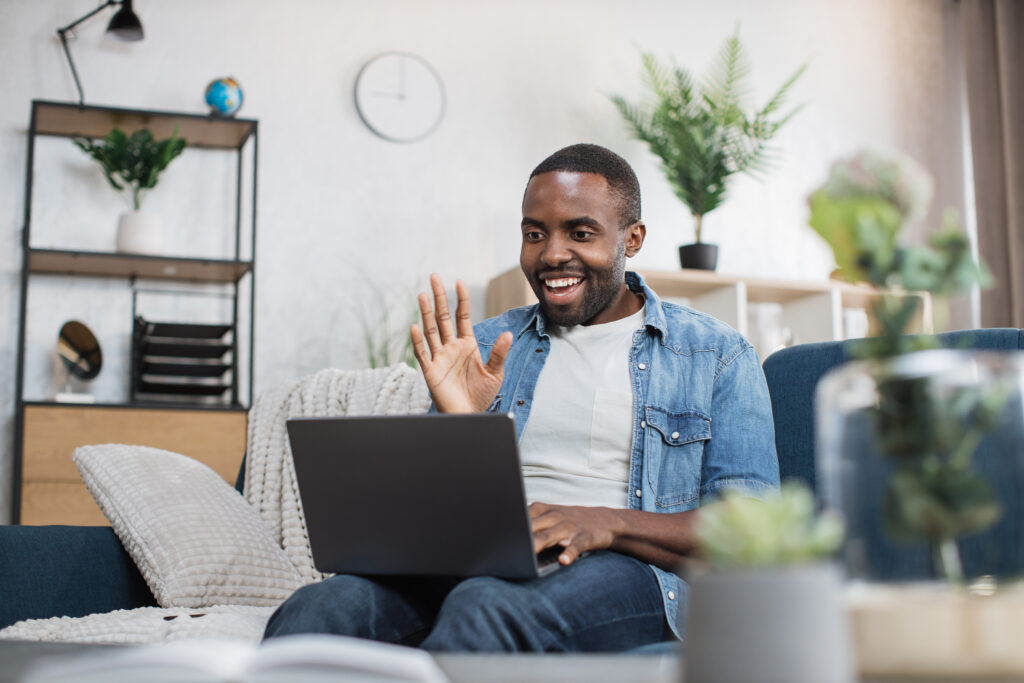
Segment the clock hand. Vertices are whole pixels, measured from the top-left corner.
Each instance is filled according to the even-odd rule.
[[[398,98],[403,101],[405,97],[405,55],[400,55],[399,66],[399,93]]]

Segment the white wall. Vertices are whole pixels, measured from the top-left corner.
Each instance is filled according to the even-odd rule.
[[[528,173],[545,155],[566,144],[589,140],[615,149],[632,162],[640,178],[649,237],[635,267],[676,269],[676,245],[692,240],[690,221],[643,145],[630,140],[607,95],[640,96],[638,51],[652,50],[701,72],[737,22],[754,67],[755,100],[762,101],[803,61],[811,66],[790,97],[806,107],[778,138],[783,160],[762,183],[741,177],[733,184],[730,202],[706,218],[705,239],[721,244],[720,272],[820,281],[832,268],[829,255],[806,225],[805,196],[822,179],[830,161],[867,143],[904,149],[934,171],[941,203],[960,204],[958,117],[944,35],[950,34],[951,4],[937,0],[557,0],[384,0],[372,3],[349,0],[135,0],[147,37],[142,43],[118,44],[103,36],[108,13],[81,26],[72,47],[89,104],[203,112],[202,92],[210,78],[233,74],[246,90],[242,115],[260,119],[257,285],[256,390],[327,365],[360,366],[360,330],[354,313],[373,287],[409,289],[431,271],[468,280],[478,316],[488,278],[518,263],[519,202]],[[9,509],[14,376],[26,140],[30,99],[74,100],[77,95],[54,30],[97,6],[96,0],[4,0],[0,5],[0,279],[0,313],[8,320],[0,347],[0,521]],[[91,388],[101,401],[125,397],[130,297],[125,283],[47,282],[35,278],[32,287],[26,391],[42,397],[53,389],[53,344],[61,322],[74,316],[93,327],[104,347],[107,367]],[[416,51],[442,74],[448,94],[447,116],[435,134],[413,145],[392,144],[375,137],[360,123],[351,98],[353,80],[361,65],[376,53],[394,49]],[[87,159],[62,139],[40,146],[32,243],[109,249],[120,205]],[[225,246],[214,237],[232,206],[220,197],[231,188],[233,169],[210,153],[188,154],[170,167],[150,201],[176,229],[177,244],[215,253]]]

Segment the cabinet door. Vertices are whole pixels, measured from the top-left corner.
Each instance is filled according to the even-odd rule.
[[[242,410],[179,410],[76,406],[26,405],[24,411],[20,520],[22,524],[106,525],[107,521],[85,488],[72,461],[73,450],[82,445],[116,443],[150,446],[183,454],[205,463],[233,485],[245,450],[247,413]]]

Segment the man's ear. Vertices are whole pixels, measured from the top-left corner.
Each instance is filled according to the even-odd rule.
[[[646,233],[646,226],[642,221],[638,221],[625,228],[625,233],[624,237],[625,245],[625,253],[626,257],[633,257],[639,252],[643,244]]]

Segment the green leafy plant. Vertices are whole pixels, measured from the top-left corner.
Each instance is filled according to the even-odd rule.
[[[183,151],[186,145],[185,140],[179,137],[177,127],[170,138],[157,141],[148,129],[141,129],[128,136],[122,130],[114,128],[99,144],[85,137],[77,136],[73,138],[73,143],[99,163],[110,185],[119,192],[129,192],[133,209],[139,210],[144,192],[155,188],[160,173],[165,170],[169,163]]]
[[[870,416],[878,449],[894,465],[884,493],[881,515],[884,527],[895,540],[929,542],[939,571],[954,582],[964,578],[955,539],[987,528],[1000,518],[1001,509],[988,482],[971,470],[971,458],[984,435],[995,426],[1009,392],[999,388],[985,393],[973,387],[957,387],[938,393],[926,377],[909,376],[899,371],[894,360],[904,353],[938,346],[934,336],[905,334],[923,300],[914,291],[944,297],[969,291],[973,285],[990,286],[991,280],[983,264],[974,262],[967,239],[949,211],[940,230],[921,246],[903,246],[898,239],[903,226],[923,215],[930,199],[931,181],[926,171],[909,158],[867,150],[833,165],[828,180],[810,196],[810,224],[831,247],[841,275],[847,280],[871,284],[880,291],[880,298],[870,307],[881,334],[851,346],[852,356],[874,360],[878,402]]]
[[[748,96],[750,67],[736,32],[724,42],[714,66],[702,81],[697,82],[685,68],[665,66],[651,53],[642,53],[645,79],[654,101],[643,105],[630,104],[622,96],[613,96],[612,101],[625,119],[634,136],[647,143],[651,151],[660,158],[663,170],[675,194],[690,209],[695,221],[696,242],[701,244],[703,216],[721,205],[726,197],[728,178],[734,174],[743,172],[754,174],[765,171],[773,156],[767,144],[800,108],[780,114],[789,90],[806,69],[806,64],[791,75],[761,109],[746,114],[745,105]]]
[[[727,489],[720,500],[700,508],[697,535],[704,558],[716,568],[756,568],[786,566],[811,562],[830,556],[838,549],[843,536],[844,524],[838,515],[830,510],[816,515],[812,493],[801,483],[786,481],[778,492],[763,498],[752,498],[739,491]]]

